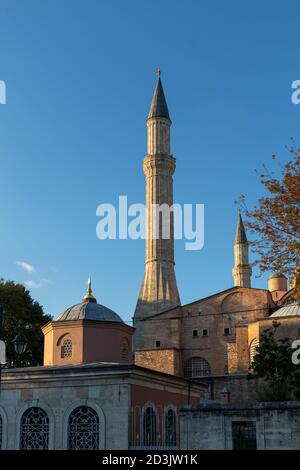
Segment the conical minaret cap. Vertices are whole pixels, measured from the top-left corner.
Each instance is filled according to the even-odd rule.
[[[245,228],[243,222],[240,211],[240,209],[239,208],[238,215],[238,219],[236,231],[235,244],[242,243],[247,243],[247,240]]]
[[[89,275],[88,282],[88,286],[87,291],[84,297],[83,298],[83,302],[90,302],[97,303],[97,301],[92,292],[92,287],[91,278]]]
[[[171,120],[169,114],[168,108],[165,97],[160,77],[161,72],[159,67],[157,71],[158,79],[157,84],[154,93],[151,105],[149,114],[148,119],[158,117],[162,117]]]

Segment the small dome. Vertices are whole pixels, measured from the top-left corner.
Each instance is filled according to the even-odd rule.
[[[283,273],[279,272],[274,272],[268,279],[268,280],[272,279],[281,278],[287,279],[285,275]]]
[[[98,303],[92,292],[92,286],[91,279],[89,276],[88,282],[88,286],[86,294],[83,298],[82,303],[71,306],[58,316],[58,318],[54,321],[65,321],[88,320],[104,322],[114,322],[123,323],[123,322],[119,315],[110,309]]]
[[[77,304],[67,309],[62,313],[58,317],[55,321],[67,321],[84,320],[88,320],[106,322],[116,322],[123,323],[123,322],[119,315],[110,309],[100,304],[93,302],[88,301]]]
[[[288,305],[282,307],[275,312],[270,316],[270,318],[285,317],[296,316],[300,316],[300,302],[295,302]]]

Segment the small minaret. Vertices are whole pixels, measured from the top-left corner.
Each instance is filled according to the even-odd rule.
[[[252,269],[249,263],[249,244],[247,240],[246,234],[242,218],[239,209],[238,214],[238,220],[237,224],[236,235],[234,245],[234,259],[235,263],[232,272],[233,277],[235,286],[246,287],[251,288],[251,279]]]
[[[173,180],[172,176],[175,170],[175,159],[170,153],[170,131],[171,121],[160,77],[160,72],[158,68],[158,78],[148,118],[146,122],[148,139],[148,153],[143,162],[143,169],[146,180],[146,247],[145,272],[136,307],[134,318],[135,322],[152,314],[158,313],[180,305],[180,300],[176,280],[174,266],[174,222],[172,212],[170,218],[170,237],[164,238],[160,230],[157,237],[153,237],[156,218],[153,213],[153,205],[167,204],[170,208],[173,204]]]

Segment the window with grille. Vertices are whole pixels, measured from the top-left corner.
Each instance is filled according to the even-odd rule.
[[[187,378],[196,378],[211,375],[211,371],[209,363],[203,358],[199,357],[194,357],[186,361],[184,369],[184,376]]]
[[[61,358],[68,358],[72,357],[72,341],[71,339],[67,339],[65,340],[64,340],[62,345],[61,348]]]
[[[232,446],[234,450],[243,450],[247,449],[256,450],[257,446],[256,435],[256,422],[252,421],[240,421],[236,422],[232,421]]]
[[[166,414],[165,417],[165,442],[167,447],[175,447],[177,444],[177,439],[176,418],[176,414],[174,410],[173,409],[169,409]]]
[[[38,407],[32,407],[25,411],[21,419],[20,438],[20,450],[47,450],[49,442],[49,419],[47,413],[42,409]]]
[[[155,410],[151,407],[147,407],[144,412],[143,421],[143,445],[148,447],[157,445],[157,421],[156,414]]]
[[[82,406],[75,409],[71,414],[69,418],[68,429],[68,449],[73,450],[95,450],[99,449],[99,419],[98,414],[90,407],[86,406]]]
[[[199,334],[198,330],[193,330],[193,337],[198,337],[199,335]]]
[[[0,450],[2,449],[2,445],[3,431],[3,422],[1,414],[0,417]]]

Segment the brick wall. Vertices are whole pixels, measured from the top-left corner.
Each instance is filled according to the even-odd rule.
[[[145,350],[137,350],[135,353],[135,365],[170,374],[179,376],[182,375],[181,366],[180,356],[180,352],[175,349],[171,349],[157,348],[159,349]]]

